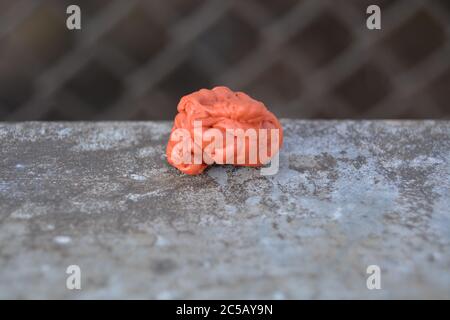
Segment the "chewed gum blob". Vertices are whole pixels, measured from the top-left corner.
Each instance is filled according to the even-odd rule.
[[[166,151],[167,158],[169,163],[184,173],[194,175],[202,173],[210,164],[229,164],[241,166],[260,166],[266,164],[278,152],[282,145],[283,133],[281,125],[277,118],[269,111],[263,103],[254,99],[242,92],[234,92],[226,87],[220,86],[211,90],[203,89],[182,97],[177,107],[178,113],[175,118],[174,123]]]

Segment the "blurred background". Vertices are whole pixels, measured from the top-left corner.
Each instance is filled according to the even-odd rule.
[[[0,0],[0,120],[136,120],[173,119],[179,97],[201,88],[225,85],[234,90],[243,91],[262,101],[279,117],[306,118],[450,118],[450,0],[220,0],[109,0],[64,1],[60,0]],[[367,30],[366,25],[366,7],[371,4],[380,5],[382,12],[382,30]],[[81,7],[82,30],[69,31],[66,27],[66,7],[74,3]]]

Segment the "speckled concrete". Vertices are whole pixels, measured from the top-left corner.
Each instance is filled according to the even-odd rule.
[[[0,124],[0,298],[275,298],[450,298],[450,122],[346,121],[300,121],[284,120],[286,137],[280,160],[280,172],[274,176],[261,176],[255,168],[212,167],[201,176],[185,176],[166,164],[164,153],[170,123],[133,122],[113,123],[34,123]],[[82,273],[82,290],[66,290],[66,267],[73,264],[80,265]],[[367,290],[366,285],[366,267],[372,263],[381,267],[381,290]]]

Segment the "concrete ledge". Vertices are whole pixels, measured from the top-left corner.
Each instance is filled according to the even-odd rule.
[[[450,122],[428,121],[307,121],[283,120],[286,135],[279,173],[274,176],[261,176],[257,168],[211,167],[205,174],[193,177],[183,175],[166,163],[164,152],[171,124],[166,122],[36,123],[0,124],[0,298],[367,298],[450,298]],[[75,264],[82,270],[82,290],[66,289],[66,267]],[[382,290],[368,290],[366,268],[374,264],[381,268]]]

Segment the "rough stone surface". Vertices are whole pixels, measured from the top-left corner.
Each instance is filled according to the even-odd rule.
[[[285,142],[278,175],[261,177],[259,170],[254,168],[214,167],[199,176],[185,176],[167,164],[164,153],[170,127],[168,122],[36,123],[0,124],[0,298],[246,298],[280,299],[306,298],[450,298],[450,122],[430,121],[306,121],[284,120]],[[66,267],[79,264],[82,272],[82,290],[66,290]],[[373,264],[381,267],[381,290],[368,290],[366,267]]]

